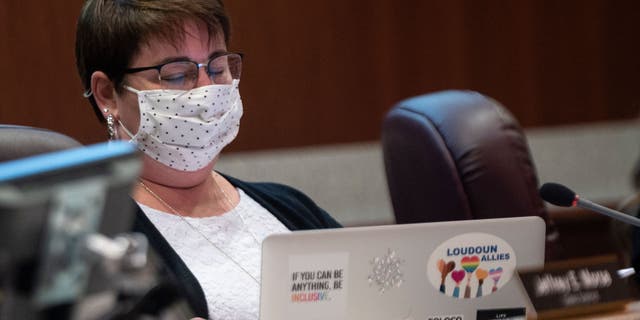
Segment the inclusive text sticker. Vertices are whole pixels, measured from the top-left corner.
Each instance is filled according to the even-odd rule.
[[[346,311],[347,299],[347,286],[348,276],[347,271],[349,254],[345,252],[322,254],[289,256],[289,271],[290,305],[288,309],[290,318],[295,319],[307,318],[312,313],[319,319],[344,319]]]

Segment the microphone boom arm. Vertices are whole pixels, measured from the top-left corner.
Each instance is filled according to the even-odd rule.
[[[588,200],[577,197],[576,206],[580,207],[600,213],[610,217],[632,225],[640,228],[640,219],[632,216],[621,213],[598,204],[592,202]]]

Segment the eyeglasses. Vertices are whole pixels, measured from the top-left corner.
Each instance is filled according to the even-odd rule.
[[[199,72],[199,67],[205,67],[206,72],[213,84],[231,84],[233,80],[240,79],[243,55],[238,53],[233,53],[225,52],[217,54],[212,57],[205,63],[198,63],[190,60],[174,61],[147,67],[133,68],[125,69],[124,73],[135,73],[155,69],[158,73],[158,80],[162,89],[189,90],[195,88],[198,80]]]

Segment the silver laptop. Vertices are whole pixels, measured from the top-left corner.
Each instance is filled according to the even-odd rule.
[[[260,320],[310,319],[403,319],[440,320],[495,319],[521,319],[535,314],[515,270],[543,267],[544,262],[545,222],[537,216],[513,218],[476,220],[303,231],[269,236],[263,243]]]

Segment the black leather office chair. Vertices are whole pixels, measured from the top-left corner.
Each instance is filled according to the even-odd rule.
[[[382,142],[387,181],[397,223],[427,222],[523,216],[540,216],[551,226],[547,212],[538,193],[538,179],[526,139],[516,119],[496,101],[479,93],[470,91],[444,91],[410,98],[400,102],[389,112],[384,120],[382,131]]]
[[[547,213],[538,194],[538,183],[535,167],[532,161],[527,143],[519,125],[512,115],[497,102],[476,92],[464,91],[445,91],[411,98],[398,103],[389,113],[384,121],[382,138],[386,173],[397,222],[439,221],[537,215],[546,219]]]
[[[78,147],[83,144],[67,136],[50,130],[39,128],[23,126],[0,124],[0,162],[16,159],[33,155]]]

